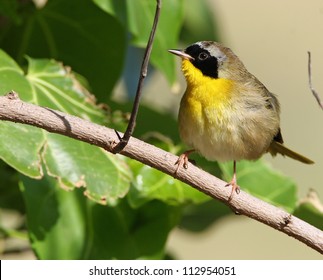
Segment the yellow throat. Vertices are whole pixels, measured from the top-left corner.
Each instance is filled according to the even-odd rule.
[[[224,109],[223,107],[228,105],[230,103],[232,96],[233,86],[234,84],[232,80],[221,78],[214,78],[206,76],[198,69],[187,59],[183,59],[182,64],[182,70],[187,82],[186,99],[192,99],[190,103],[193,101],[193,107],[194,105],[194,101],[200,103],[201,106],[205,108],[212,107],[218,110]]]

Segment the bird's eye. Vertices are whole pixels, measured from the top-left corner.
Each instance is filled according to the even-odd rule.
[[[200,61],[201,60],[204,60],[208,58],[209,57],[208,53],[204,52],[201,52],[198,57]]]

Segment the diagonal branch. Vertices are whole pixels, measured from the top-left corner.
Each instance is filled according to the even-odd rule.
[[[295,238],[323,254],[323,232],[300,219],[278,208],[252,196],[242,191],[228,202],[228,198],[230,194],[230,190],[224,187],[227,183],[219,179],[193,165],[188,162],[188,170],[179,169],[177,173],[177,179],[184,182],[211,197],[219,200],[231,207],[237,213],[242,214],[265,224],[286,234]],[[21,101],[16,93],[12,92],[7,95],[0,97],[0,120],[10,121],[35,126],[51,132],[60,134],[101,147],[112,153],[114,144],[118,139],[114,130],[90,122],[55,110],[34,105]],[[176,168],[174,164],[178,157],[161,149],[132,137],[131,137],[128,144],[120,153],[130,158],[134,159],[172,176]]]
[[[322,110],[323,108],[323,104],[320,98],[318,93],[314,88],[312,84],[312,79],[311,62],[311,54],[308,50],[308,68],[309,84],[310,89],[312,92],[313,96],[314,96],[318,103],[321,108]]]

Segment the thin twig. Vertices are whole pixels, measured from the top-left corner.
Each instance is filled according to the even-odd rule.
[[[313,87],[312,83],[312,79],[311,62],[311,54],[308,50],[308,69],[309,83],[310,91],[311,89],[312,93],[316,99],[318,103],[321,108],[322,110],[323,108],[323,104],[320,98],[318,93]]]
[[[124,149],[133,133],[135,127],[139,106],[142,89],[143,82],[147,74],[148,65],[152,48],[152,46],[160,14],[161,4],[161,0],[157,0],[155,15],[153,24],[148,42],[146,48],[141,69],[136,93],[130,118],[127,128],[122,138],[120,136],[116,130],[119,142],[115,146],[113,149],[113,153],[118,153]]]
[[[233,196],[232,200],[228,201],[231,190],[224,187],[226,183],[188,162],[188,169],[179,169],[176,175],[177,179],[191,186],[213,198],[217,199],[228,205],[237,213],[242,214],[267,225],[297,239],[317,251],[323,254],[323,232],[300,219],[288,213],[281,209],[252,196],[242,190],[238,195]],[[98,125],[71,115],[50,109],[27,103],[20,100],[17,94],[13,93],[6,96],[0,96],[0,120],[4,120],[31,125],[42,128],[50,132],[57,133],[92,144],[112,152],[115,141],[117,141],[117,136],[113,129]],[[150,166],[172,176],[173,176],[176,168],[175,163],[179,157],[161,149],[132,137],[131,137],[127,146],[120,152],[121,154]]]

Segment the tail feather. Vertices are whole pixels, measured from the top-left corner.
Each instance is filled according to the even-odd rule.
[[[286,147],[282,144],[278,142],[274,141],[273,141],[270,146],[268,151],[271,155],[275,156],[278,153],[284,156],[287,156],[291,158],[299,161],[306,164],[313,164],[314,162],[306,157],[295,152]]]

